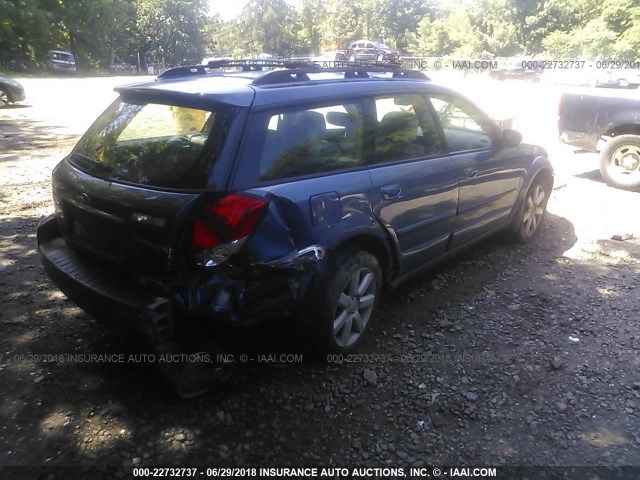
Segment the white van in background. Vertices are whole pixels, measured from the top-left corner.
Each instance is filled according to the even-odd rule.
[[[76,63],[73,54],[63,51],[55,50],[51,50],[47,53],[46,66],[50,73],[76,73]]]

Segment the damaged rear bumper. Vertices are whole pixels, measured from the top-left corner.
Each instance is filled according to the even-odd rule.
[[[37,240],[42,262],[48,276],[61,291],[83,309],[99,319],[136,333],[147,343],[157,344],[166,340],[173,336],[174,328],[171,304],[170,300],[144,290],[132,282],[127,282],[114,273],[101,269],[68,247],[60,234],[56,220],[51,215],[38,226]]]
[[[45,271],[56,286],[70,299],[97,318],[124,330],[133,331],[146,343],[157,345],[172,338],[177,328],[189,328],[189,318],[205,323],[228,322],[238,325],[246,325],[284,312],[296,306],[311,286],[312,279],[324,263],[325,249],[316,245],[299,250],[295,250],[277,259],[265,262],[256,261],[243,267],[224,264],[212,269],[200,269],[187,275],[169,279],[150,278],[133,280],[120,272],[116,272],[68,247],[58,228],[55,216],[50,216],[38,226],[38,246]]]

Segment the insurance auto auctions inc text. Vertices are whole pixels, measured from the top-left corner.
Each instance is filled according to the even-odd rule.
[[[261,478],[275,477],[300,478],[329,478],[333,479],[352,478],[364,478],[368,479],[381,478],[433,478],[460,477],[471,478],[496,477],[498,469],[490,467],[449,467],[445,468],[431,467],[412,467],[406,468],[400,467],[396,468],[390,467],[365,467],[345,468],[336,467],[324,468],[310,467],[300,468],[262,467],[257,469],[255,473]]]

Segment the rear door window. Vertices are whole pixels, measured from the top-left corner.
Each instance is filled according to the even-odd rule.
[[[250,121],[250,129],[243,156],[258,171],[254,174],[259,182],[271,181],[357,167],[365,164],[364,153],[364,126],[362,106],[358,103],[339,103],[330,105],[305,107],[280,111],[267,111],[254,114]]]
[[[433,116],[432,110],[428,108],[425,97],[420,94],[400,94],[392,96],[375,98],[377,127],[375,163],[384,163],[426,157],[444,153],[444,149],[439,128]]]
[[[139,104],[117,100],[94,124],[78,143],[70,158],[71,162],[99,176],[132,183],[151,186],[184,189],[200,189],[206,186],[212,167],[220,154],[236,112],[235,108],[224,105],[212,110],[195,109],[181,106],[150,103]]]

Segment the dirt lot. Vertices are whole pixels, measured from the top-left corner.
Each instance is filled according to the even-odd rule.
[[[514,109],[517,126],[528,139],[548,147],[558,174],[545,225],[534,243],[520,247],[495,238],[395,291],[384,303],[373,340],[351,362],[322,364],[300,363],[286,353],[299,352],[295,340],[276,322],[231,337],[236,352],[254,359],[239,366],[224,386],[189,401],[179,399],[133,345],[76,308],[46,279],[37,254],[35,232],[38,222],[51,212],[50,171],[113,96],[112,86],[131,79],[104,79],[24,79],[29,104],[0,111],[0,383],[0,466],[301,465],[341,466],[500,465],[629,465],[640,466],[640,241],[640,194],[608,188],[600,179],[595,155],[579,154],[555,141],[555,103],[559,89],[546,85],[460,80],[458,85],[483,104]],[[56,478],[63,470],[24,470],[5,468],[1,478]],[[637,239],[616,242],[611,236],[630,233]]]

